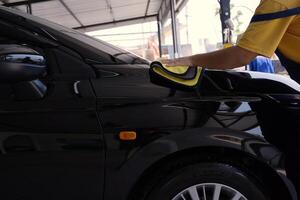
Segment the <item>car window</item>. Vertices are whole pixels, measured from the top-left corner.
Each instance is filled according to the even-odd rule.
[[[26,19],[33,22],[38,24],[38,27],[42,27],[56,36],[58,37],[63,35],[63,39],[66,36],[72,39],[74,44],[82,43],[94,49],[94,51],[100,51],[102,55],[107,54],[104,59],[106,63],[108,58],[110,58],[111,63],[118,63],[119,60],[123,63],[134,64],[149,64],[149,61],[146,60],[128,51],[119,48],[108,43],[94,38],[76,30],[62,26],[44,19],[34,16],[28,14],[14,9],[8,8],[0,7],[0,10],[4,10],[12,14],[21,16]],[[60,38],[55,38],[58,39]]]

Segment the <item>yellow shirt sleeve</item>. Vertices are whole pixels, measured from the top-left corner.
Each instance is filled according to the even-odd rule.
[[[242,36],[240,40],[238,41],[237,46],[267,57],[271,57],[274,53],[292,21],[293,21],[294,16],[290,17],[284,18],[279,19],[264,21],[250,23],[250,24],[245,32]],[[274,0],[263,0],[260,4],[256,10],[255,14],[263,14],[276,12],[288,9],[288,8]]]

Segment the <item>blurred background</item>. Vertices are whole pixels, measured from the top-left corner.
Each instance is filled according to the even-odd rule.
[[[114,0],[11,0],[0,0],[0,4],[8,7],[15,8],[77,30],[83,32],[92,37],[105,41],[134,53],[142,57],[151,61],[161,58],[172,58],[207,52],[228,47],[235,44],[238,39],[246,29],[260,1],[261,0],[128,0],[124,1]],[[264,72],[287,74],[275,55],[268,61],[272,62],[271,69]],[[242,69],[257,70],[256,63],[251,63],[251,65],[240,68]],[[266,58],[260,58],[261,61]]]
[[[178,55],[175,56],[184,56],[194,54],[207,52],[222,48],[222,29],[220,17],[220,3],[216,0],[206,0],[202,1],[196,0],[188,0],[184,6],[176,14],[177,36],[179,44]],[[155,21],[137,24],[87,32],[87,34],[96,38],[106,41],[115,45],[133,52],[141,56],[150,60],[155,60],[160,56],[159,52],[158,29],[157,23]],[[231,12],[231,17],[234,27],[232,37],[232,41],[235,42],[238,36],[244,32],[248,25],[260,0],[252,0],[248,1],[242,0],[231,0],[230,4]],[[170,13],[165,20],[161,24],[161,50],[162,57],[170,58],[174,57],[171,17]]]

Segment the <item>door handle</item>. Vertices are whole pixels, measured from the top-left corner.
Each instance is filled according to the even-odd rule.
[[[78,86],[80,83],[80,81],[76,81],[76,83],[75,81],[73,85],[74,91],[74,93],[78,96],[80,96],[80,92],[79,91]]]

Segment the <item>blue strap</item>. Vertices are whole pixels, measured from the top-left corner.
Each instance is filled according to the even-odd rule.
[[[262,14],[254,15],[252,19],[251,18],[251,23],[255,22],[264,21],[272,20],[282,18],[288,17],[300,14],[300,7],[296,7],[298,8],[294,8],[286,10],[273,13]]]

